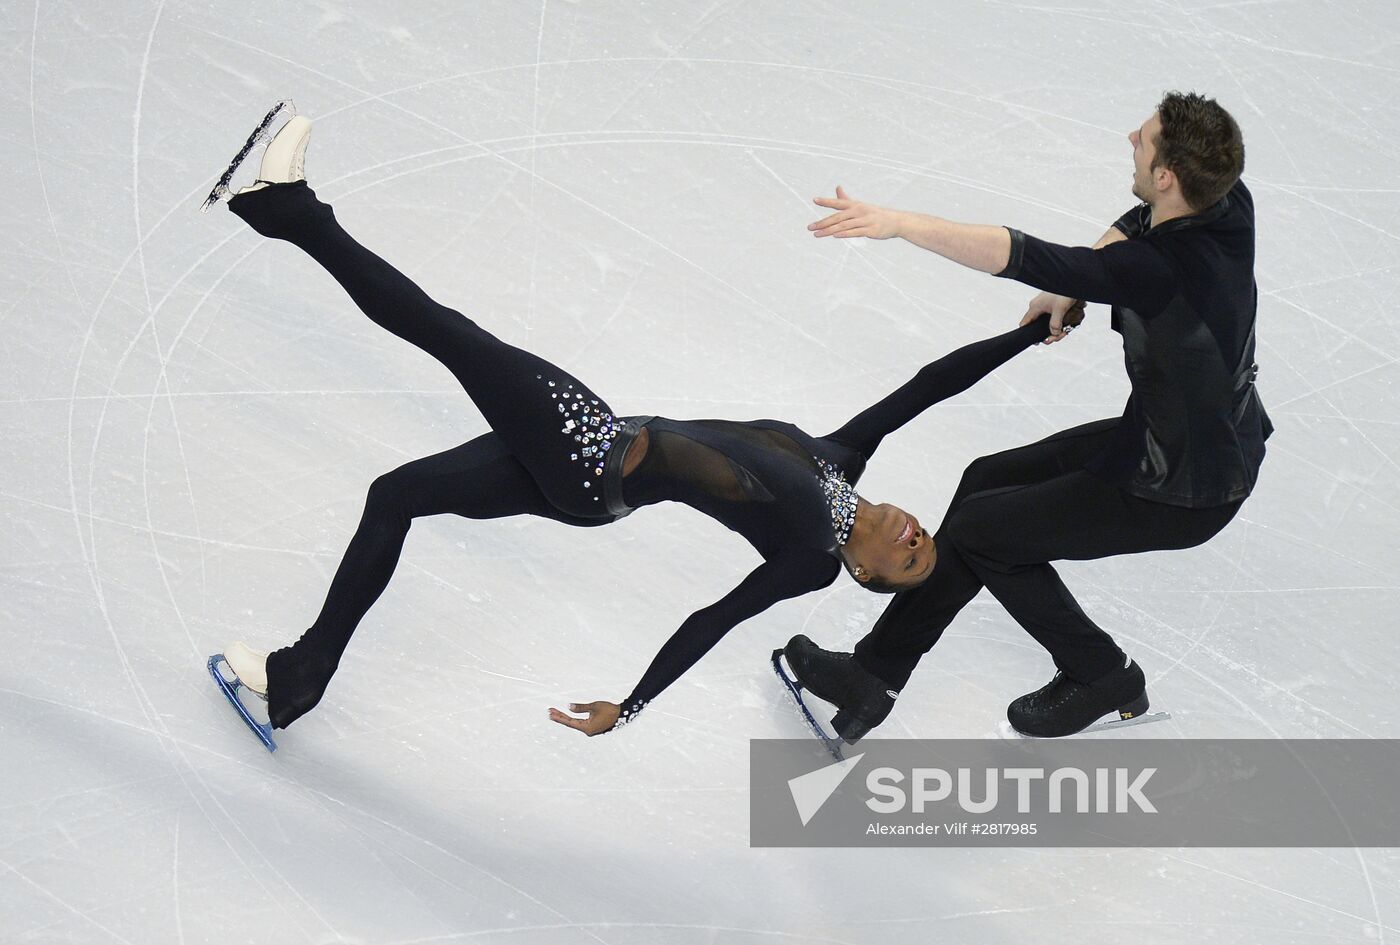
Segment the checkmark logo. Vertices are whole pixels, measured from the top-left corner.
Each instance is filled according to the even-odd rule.
[[[807,825],[831,797],[863,757],[863,753],[792,779],[787,782],[803,826]]]

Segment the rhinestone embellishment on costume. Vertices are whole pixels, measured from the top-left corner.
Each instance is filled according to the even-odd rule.
[[[607,454],[618,434],[622,432],[623,422],[605,410],[597,399],[588,398],[574,390],[574,384],[566,384],[564,388],[551,391],[550,396],[555,403],[562,422],[560,433],[572,436],[573,445],[568,458],[582,467],[585,477],[582,481],[582,488],[592,490],[594,478],[603,476],[605,470]],[[555,381],[548,381],[548,386],[553,389],[558,386]],[[594,494],[593,502],[601,502],[601,497]]]
[[[820,483],[829,505],[833,528],[838,544],[844,545],[848,540],[855,521],[859,498],[853,486],[845,481],[844,473],[832,464],[814,457],[818,466]]]
[[[634,721],[648,703],[644,700],[632,704],[628,704],[623,706],[620,711],[619,717],[613,728],[614,731]]]

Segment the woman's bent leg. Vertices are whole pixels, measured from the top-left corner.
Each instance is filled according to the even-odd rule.
[[[603,462],[620,424],[607,404],[574,376],[536,355],[503,342],[459,312],[437,303],[409,278],[355,240],[338,223],[330,206],[318,200],[305,182],[272,186],[233,198],[228,207],[261,234],[293,243],[314,258],[346,291],[363,312],[377,324],[433,356],[453,373],[496,433],[529,472],[554,507],[580,517],[608,517],[607,506],[601,495]]]
[[[602,525],[603,520],[574,518],[553,509],[525,469],[495,434],[487,434],[451,450],[411,462],[376,479],[369,490],[363,516],[334,577],[318,618],[294,645],[272,652],[267,660],[269,716],[274,727],[284,728],[319,702],[358,624],[386,587],[394,571],[413,518],[447,512],[479,520],[530,513],[575,525]]]

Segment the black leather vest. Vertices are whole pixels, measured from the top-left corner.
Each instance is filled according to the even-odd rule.
[[[1125,364],[1133,388],[1111,446],[1088,466],[1134,495],[1170,504],[1192,507],[1208,507],[1241,500],[1252,491],[1272,426],[1254,387],[1258,371],[1252,325],[1239,362],[1225,365],[1215,336],[1180,296],[1150,320],[1126,308],[1114,308],[1111,326],[1123,336]]]
[[[1145,207],[1129,212],[1116,224],[1131,238],[1153,241],[1176,263],[1184,284],[1163,310],[1147,318],[1127,307],[1113,306],[1111,326],[1123,336],[1125,364],[1133,389],[1111,446],[1088,467],[1134,495],[1179,506],[1208,507],[1239,501],[1253,490],[1272,426],[1256,392],[1255,331],[1257,292],[1252,276],[1253,208],[1249,191],[1240,183],[1221,201],[1203,213],[1145,229],[1150,215]],[[1239,231],[1249,230],[1248,272],[1236,257],[1229,270],[1200,268],[1200,257],[1189,250],[1195,240],[1212,240],[1214,228]],[[1217,330],[1207,323],[1200,306],[1208,308]],[[1224,351],[1239,345],[1238,358]]]

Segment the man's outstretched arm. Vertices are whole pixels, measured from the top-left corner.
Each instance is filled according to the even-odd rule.
[[[837,211],[807,227],[817,237],[888,239],[897,237],[965,266],[995,275],[1005,270],[1010,261],[1012,241],[1009,231],[1003,226],[959,223],[931,215],[876,206],[852,199],[839,185],[834,198],[814,198],[814,204]],[[1097,249],[1128,238],[1116,223],[1091,248]]]
[[[875,239],[901,238],[962,265],[991,274],[1003,271],[1010,261],[1011,237],[1005,227],[958,223],[930,215],[890,209],[852,200],[839,185],[834,198],[815,198],[815,204],[837,211],[807,227],[817,237],[834,236],[838,238],[865,237]]]
[[[1004,227],[959,223],[934,216],[890,209],[855,201],[839,186],[835,198],[816,198],[816,204],[837,211],[808,227],[818,237],[889,239],[897,236],[961,265],[991,274],[1016,279],[1053,295],[1079,300],[1150,307],[1158,303],[1172,275],[1147,247],[1126,240],[1121,220],[1092,248],[1063,246],[1035,239]]]

